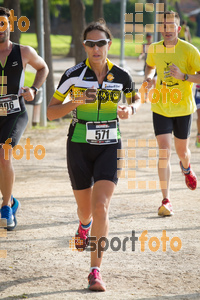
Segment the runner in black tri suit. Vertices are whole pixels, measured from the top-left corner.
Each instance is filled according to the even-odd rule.
[[[69,174],[73,190],[78,207],[78,216],[80,221],[75,240],[75,246],[79,251],[83,251],[88,244],[88,233],[91,226],[91,236],[97,240],[108,235],[108,216],[109,204],[117,182],[117,152],[121,147],[121,141],[118,117],[122,119],[126,119],[136,111],[140,104],[140,97],[133,89],[132,80],[129,74],[124,70],[111,62],[107,58],[107,54],[112,42],[111,34],[105,24],[104,20],[90,24],[84,32],[84,40],[83,45],[88,56],[87,60],[67,70],[63,75],[56,91],[48,107],[48,118],[51,120],[63,117],[73,110],[73,118],[69,130],[67,146],[67,161]],[[102,252],[99,256],[96,251],[91,251],[91,268],[88,278],[90,290],[98,290],[105,291],[105,285],[101,278],[100,271],[100,267],[102,260]],[[129,106],[118,106],[120,98],[122,91],[126,96]],[[68,94],[71,96],[71,100],[64,104],[63,103]],[[83,92],[83,97],[78,95]],[[93,91],[89,91],[92,87]]]
[[[23,97],[19,95],[21,95],[23,85],[24,73],[21,56],[20,45],[12,43],[12,49],[9,55],[6,60],[4,66],[0,62],[0,75],[2,78],[6,78],[6,82],[10,84],[3,85],[3,83],[0,87],[0,106],[2,108],[4,100],[1,99],[5,99],[4,95],[15,95],[19,100],[19,107],[12,113],[0,117],[0,143],[4,143],[8,138],[12,138],[11,144],[13,148],[16,144],[17,145],[26,127],[28,121],[28,117],[25,106]],[[12,105],[12,101],[8,101],[6,105]]]
[[[3,7],[0,7],[0,79],[1,77],[0,86],[0,189],[2,194],[3,200],[1,208],[1,218],[7,220],[7,230],[12,230],[17,226],[16,213],[19,206],[19,201],[11,195],[14,181],[14,172],[12,162],[12,149],[9,150],[9,159],[6,159],[5,154],[5,144],[9,144],[13,147],[18,144],[27,124],[28,118],[24,102],[24,99],[28,101],[33,101],[38,89],[46,79],[48,72],[48,67],[42,58],[38,56],[36,52],[33,48],[12,43],[10,40],[10,27],[9,20],[10,14],[9,10]],[[28,63],[37,70],[34,82],[32,88],[24,87],[24,78],[25,68]],[[3,108],[6,108],[6,115],[4,115]]]

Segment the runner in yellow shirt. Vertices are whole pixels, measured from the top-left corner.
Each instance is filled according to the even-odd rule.
[[[153,113],[153,119],[154,129],[159,148],[159,158],[158,172],[163,196],[162,204],[157,211],[160,216],[173,215],[172,206],[170,202],[169,185],[171,172],[170,161],[172,131],[174,135],[175,148],[180,161],[181,170],[185,176],[186,185],[192,190],[196,189],[197,183],[197,179],[195,174],[190,167],[190,151],[188,147],[192,115],[196,110],[196,106],[192,92],[193,83],[200,83],[200,54],[197,48],[189,43],[178,38],[178,34],[181,30],[180,23],[180,19],[177,13],[172,11],[164,13],[164,24],[161,24],[163,40],[157,43],[153,43],[149,47],[145,72],[145,81],[147,81],[147,88],[151,88],[152,81],[156,68],[157,72],[157,81],[156,88],[151,105]]]
[[[191,43],[191,36],[189,26],[188,28],[187,23],[188,22],[184,21],[182,23],[181,29],[179,33],[179,38],[183,40],[185,40]]]

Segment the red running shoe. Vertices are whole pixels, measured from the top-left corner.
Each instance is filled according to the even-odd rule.
[[[88,246],[89,242],[88,236],[89,234],[90,227],[87,229],[83,229],[81,225],[81,223],[79,220],[79,226],[77,231],[75,235],[75,245],[78,251],[84,251],[87,246]]]
[[[169,199],[165,198],[162,200],[162,204],[159,208],[158,211],[158,215],[161,216],[170,216],[174,215],[172,208],[172,204],[170,203]]]
[[[185,174],[183,171],[182,167],[182,163],[180,161],[180,165],[182,172],[185,176],[185,182],[188,188],[192,190],[195,190],[197,186],[197,178],[195,174],[191,168],[190,169],[190,170],[189,174]],[[188,166],[190,167],[190,165]]]
[[[91,273],[89,274],[88,279],[88,286],[89,290],[96,291],[106,291],[106,287],[105,284],[102,280],[100,272],[96,269],[93,269]]]

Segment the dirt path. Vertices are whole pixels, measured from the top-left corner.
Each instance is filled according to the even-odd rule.
[[[65,158],[65,143],[69,120],[64,120],[53,128],[41,129],[28,129],[19,143],[24,147],[28,136],[34,147],[40,143],[46,148],[46,156],[40,161],[35,158],[32,151],[30,160],[26,160],[25,154],[20,161],[14,160],[16,179],[14,194],[21,202],[21,209],[18,215],[18,226],[16,231],[7,233],[7,238],[0,237],[0,250],[7,249],[7,258],[0,258],[0,299],[46,299],[50,300],[77,299],[140,299],[144,300],[187,299],[200,299],[200,255],[199,188],[192,192],[185,186],[184,179],[180,172],[178,159],[174,151],[171,158],[172,166],[171,198],[175,213],[172,218],[158,218],[157,209],[161,201],[161,193],[158,187],[157,169],[136,167],[136,181],[139,186],[144,182],[156,181],[157,189],[128,189],[129,178],[120,179],[111,203],[110,214],[109,249],[105,252],[102,268],[102,276],[107,285],[107,293],[94,293],[87,290],[87,280],[90,258],[89,252],[78,253],[70,248],[69,242],[73,237],[78,225],[75,202],[71,189],[67,172]],[[148,141],[154,139],[150,108],[150,104],[144,104],[138,113],[132,119],[121,122],[121,128],[123,139],[123,148],[127,150],[127,140],[136,139],[136,160],[142,160],[149,161],[148,150],[155,147],[148,147]],[[200,159],[200,150],[195,147],[196,123],[193,119],[190,147],[192,152],[192,166],[200,179],[199,163]],[[145,252],[141,251],[141,241],[135,241],[135,251],[133,251],[134,244],[130,239],[133,233],[139,238],[146,229],[148,239],[145,243]],[[166,243],[166,252],[162,251],[162,243],[161,239],[164,229],[169,239]],[[138,147],[142,138],[146,141],[146,147]],[[160,244],[158,252],[153,252],[153,247]],[[175,252],[180,245],[180,240],[183,246],[179,251]],[[130,170],[127,163],[126,171],[127,175]],[[123,242],[126,237],[127,243]]]

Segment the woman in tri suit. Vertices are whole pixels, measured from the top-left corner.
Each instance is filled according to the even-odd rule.
[[[91,227],[91,235],[95,240],[92,245],[95,247],[101,237],[107,237],[108,233],[108,213],[110,201],[117,183],[117,150],[121,148],[121,143],[118,118],[123,119],[127,119],[131,115],[135,113],[140,104],[140,100],[139,95],[135,93],[130,75],[124,70],[120,68],[107,59],[107,54],[112,42],[112,37],[110,31],[106,26],[105,21],[101,19],[97,22],[91,23],[85,30],[83,36],[83,45],[88,57],[85,61],[67,70],[63,75],[57,89],[52,98],[48,108],[47,115],[50,120],[56,119],[64,116],[72,111],[73,118],[69,130],[67,146],[67,158],[68,170],[74,194],[78,208],[79,226],[76,235],[75,245],[79,251],[83,251],[88,244],[88,233]],[[106,288],[100,274],[100,267],[102,260],[102,254],[97,251],[91,251],[91,268],[88,278],[90,290],[98,290],[105,291]],[[122,90],[124,92],[130,104],[129,106],[118,106]],[[71,100],[64,104],[63,103],[67,95],[71,95]],[[84,95],[80,97],[80,92]]]

